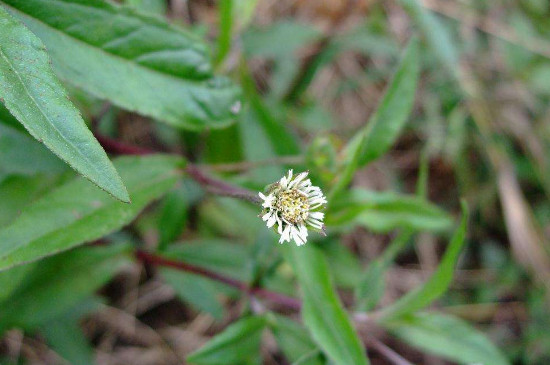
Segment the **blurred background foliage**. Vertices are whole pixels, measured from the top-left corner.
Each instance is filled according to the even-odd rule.
[[[134,203],[119,203],[76,174],[29,135],[7,110],[0,106],[0,271],[0,363],[5,364],[334,364],[548,364],[550,360],[550,200],[550,125],[548,103],[550,96],[550,3],[545,0],[278,0],[125,0],[106,19],[95,18],[85,33],[86,13],[64,29],[75,43],[62,43],[43,26],[51,6],[41,1],[2,0],[0,4],[43,40],[54,68],[86,122],[112,159]],[[249,203],[212,194],[186,173],[181,156],[210,175],[257,192],[281,177],[288,169],[309,170],[313,181],[329,195],[326,238],[313,234],[305,247],[280,246],[258,217],[259,208]],[[303,300],[289,303],[188,270],[134,259],[136,249],[211,271],[240,284]],[[170,64],[172,55],[152,60],[131,55],[135,48],[169,47],[181,41],[194,52],[175,56],[179,63]],[[124,45],[98,42],[123,21],[139,35]],[[81,0],[82,5],[102,9],[103,0]],[[164,155],[113,157],[122,154],[146,154],[154,150]],[[188,33],[165,26],[164,19]]]

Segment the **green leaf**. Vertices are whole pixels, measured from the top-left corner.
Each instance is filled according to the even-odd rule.
[[[230,50],[231,46],[232,37],[233,21],[233,0],[221,0],[218,5],[219,21],[220,25],[217,43],[217,50],[214,61],[215,65],[219,65],[223,61]]]
[[[29,264],[27,265],[22,265],[11,269],[11,270],[0,273],[0,303],[9,297],[19,286],[31,271],[35,268],[33,264]]]
[[[351,181],[357,169],[383,155],[393,144],[400,134],[412,109],[420,67],[418,45],[417,40],[413,38],[409,44],[394,76],[385,93],[381,102],[367,124],[348,144],[346,151],[344,170],[340,178],[329,195],[333,198],[343,190]]]
[[[250,253],[247,247],[227,240],[200,240],[171,245],[163,255],[174,259],[183,261],[190,264],[200,266],[232,277],[241,280],[246,281],[250,281],[250,273],[248,269]]]
[[[260,96],[256,88],[254,80],[244,64],[241,64],[241,81],[243,85],[244,92],[250,104],[251,109],[254,113],[256,121],[262,128],[270,140],[274,150],[279,155],[299,154],[300,148],[297,138],[290,130],[282,118],[277,118],[273,110]],[[278,114],[283,114],[283,111]]]
[[[218,298],[218,287],[212,281],[202,276],[184,272],[175,269],[161,268],[161,275],[170,287],[172,287],[178,297],[189,303],[198,310],[206,312],[210,314],[217,319],[222,319],[224,311],[224,309]]]
[[[60,77],[98,97],[110,100],[114,105],[146,115],[182,128],[200,130],[209,127],[223,127],[234,121],[234,117],[240,106],[238,88],[225,77],[213,77],[207,46],[190,33],[169,25],[160,19],[137,13],[133,9],[100,0],[1,0],[0,4],[5,4],[12,13],[21,20],[44,42],[52,59],[54,68]]]
[[[0,174],[4,174],[9,175],[13,174],[18,175],[34,175],[38,173],[53,174],[63,172],[65,168],[64,164],[41,145],[23,133],[4,124],[0,124]]]
[[[129,196],[120,178],[103,150],[92,134],[87,128],[78,111],[67,98],[66,92],[51,70],[50,60],[41,41],[22,24],[0,7],[0,37],[2,41],[0,48],[0,99],[11,113],[21,122],[34,138],[45,144],[48,148],[81,174],[118,199],[129,203]]]
[[[31,329],[64,312],[91,294],[110,279],[121,267],[129,262],[126,256],[127,246],[116,245],[105,247],[88,247],[64,253],[44,260],[38,264],[30,264],[34,267],[14,292],[0,304],[2,308],[0,315],[0,331],[16,326]],[[9,275],[12,270],[1,272],[0,276]]]
[[[446,358],[453,361],[463,364],[506,365],[511,363],[504,356],[484,334],[472,327],[466,322],[453,316],[434,313],[418,313],[384,324],[389,331],[409,344],[420,349]]]
[[[302,291],[303,300],[302,317],[313,338],[325,354],[337,364],[368,364],[364,347],[354,329],[350,319],[344,309],[337,295],[332,283],[327,262],[321,251],[311,244],[303,246],[285,245],[282,248],[296,275]]]
[[[468,214],[466,203],[462,202],[462,217],[460,225],[455,232],[439,266],[427,282],[420,287],[408,293],[390,306],[383,309],[380,315],[380,319],[382,322],[401,317],[408,314],[413,313],[427,306],[446,292],[452,280],[455,267],[463,246],[465,242],[465,238],[467,230]]]
[[[146,205],[166,192],[173,186],[178,176],[177,168],[181,160],[175,157],[158,155],[143,157],[129,157],[116,159],[115,165],[126,183],[132,199],[132,204],[127,204],[113,200],[106,194],[81,178],[76,178],[44,196],[39,200],[28,206],[14,222],[0,230],[0,271],[26,262],[33,261],[99,238],[118,229],[131,222]]]
[[[60,355],[74,365],[90,365],[94,364],[93,357],[93,350],[91,346],[88,342],[81,329],[78,325],[77,321],[67,321],[61,320],[59,321],[52,321],[46,326],[42,327],[41,333],[46,339],[49,345]]]
[[[99,310],[102,304],[98,297],[91,296],[75,304],[73,307],[57,316],[41,324],[39,330],[40,334],[44,337],[49,346],[72,365],[90,365],[94,364],[94,358],[93,349],[88,341],[79,325],[81,317],[93,311]]]
[[[262,57],[278,59],[292,58],[299,49],[319,39],[321,35],[319,31],[313,26],[303,23],[287,20],[283,20],[274,23],[267,27],[259,28],[255,26],[250,27],[243,35],[243,49],[246,55],[250,57]]]
[[[308,356],[307,361],[300,362],[303,364],[314,365],[314,364],[321,365],[325,363],[317,346],[305,328],[291,319],[280,315],[270,314],[268,323],[278,345],[288,360],[293,363],[300,361]]]
[[[185,228],[189,206],[188,198],[186,195],[187,191],[183,185],[177,187],[166,195],[164,199],[159,219],[158,227],[159,235],[159,250],[163,250],[181,234]]]
[[[54,186],[59,182],[57,177],[46,176],[42,175],[37,175],[32,177],[16,176],[11,176],[0,183],[0,200],[3,204],[0,204],[0,228],[14,221],[25,206],[45,194]]]
[[[38,330],[51,348],[72,365],[90,365],[94,364],[94,350],[80,327],[80,322],[83,317],[98,311],[103,308],[103,300],[99,297],[92,295],[74,304],[71,308],[44,322],[40,325]]]
[[[351,252],[349,248],[341,244],[340,240],[324,239],[321,247],[325,254],[336,285],[345,288],[354,288],[357,284],[361,274],[361,266],[357,255]]]
[[[352,223],[360,224],[375,232],[388,232],[397,228],[407,228],[413,230],[441,231],[449,228],[452,224],[452,219],[446,212],[422,198],[390,192],[379,192],[360,189],[354,189],[342,194],[332,202],[325,221],[326,225],[344,225]]]
[[[347,147],[351,157],[357,148],[359,155],[358,166],[362,166],[380,157],[389,150],[401,133],[414,104],[414,100],[420,66],[418,41],[414,37],[409,44],[394,76],[386,91],[378,108],[367,124],[356,136]]]
[[[240,320],[227,327],[223,332],[217,335],[201,348],[187,357],[187,361],[192,364],[202,365],[245,364],[259,363],[260,358],[259,347],[261,338],[261,334],[266,324],[265,317],[249,317]]]
[[[137,9],[142,12],[147,13],[162,15],[166,14],[167,10],[167,2],[164,0],[126,0],[125,3]]]
[[[388,268],[398,254],[407,244],[411,237],[411,232],[407,230],[398,235],[389,245],[386,249],[383,254],[368,264],[367,270],[362,275],[359,283],[356,288],[355,294],[357,303],[356,307],[358,311],[368,311],[374,309],[384,294],[385,288],[385,274]]]
[[[458,78],[459,73],[458,67],[459,53],[455,46],[453,41],[447,30],[435,16],[421,5],[418,0],[399,0],[403,7],[419,26],[424,34],[431,48],[446,68],[450,71],[452,75]]]

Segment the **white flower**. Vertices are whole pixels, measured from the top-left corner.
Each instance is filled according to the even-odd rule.
[[[266,196],[260,192],[259,195],[263,201],[262,206],[263,207],[262,218],[266,223],[267,227],[270,228],[276,225],[277,231],[280,235],[279,243],[294,241],[299,246],[306,243],[308,234],[308,226],[324,234],[324,224],[323,226],[324,213],[319,211],[327,201],[320,188],[312,185],[310,180],[306,179],[309,172],[303,172],[293,177],[293,171],[290,169],[287,176],[283,176],[279,181],[271,186]]]

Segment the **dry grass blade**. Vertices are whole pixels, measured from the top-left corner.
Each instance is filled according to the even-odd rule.
[[[550,302],[550,258],[544,247],[544,238],[537,229],[528,205],[522,193],[516,176],[509,162],[505,162],[500,165],[498,176],[498,187],[509,238],[513,253],[517,260],[539,280],[547,289],[547,298]]]

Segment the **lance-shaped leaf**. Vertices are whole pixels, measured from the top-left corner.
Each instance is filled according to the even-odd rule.
[[[452,220],[448,213],[424,199],[411,195],[398,194],[393,192],[382,192],[354,189],[343,193],[332,202],[325,221],[327,225],[343,225],[351,223],[357,223],[377,232],[386,232],[398,228],[408,228],[414,230],[422,230],[439,231],[444,230],[452,226]]]
[[[174,184],[178,176],[177,168],[181,161],[178,157],[158,156],[117,158],[115,165],[127,185],[133,204],[126,204],[113,199],[105,193],[81,178],[77,178],[61,186],[27,207],[14,222],[0,230],[0,271],[26,262],[33,261],[99,238],[116,230],[131,222],[146,205],[168,191]]]
[[[126,244],[101,247],[85,247],[48,258],[39,263],[26,265],[31,267],[28,273],[14,292],[0,304],[2,308],[0,315],[0,331],[16,326],[31,329],[51,320],[60,315],[83,300],[108,281],[125,265],[129,264],[128,255],[129,248]],[[0,276],[11,276],[11,271],[0,272]]]
[[[350,143],[350,151],[354,151],[355,148],[359,148],[359,167],[383,155],[393,144],[402,130],[413,107],[420,66],[418,44],[417,39],[413,38],[407,48],[399,66],[390,85],[389,85],[377,110],[363,129]]]
[[[339,180],[329,195],[333,197],[342,191],[351,181],[357,169],[381,156],[390,149],[399,136],[413,107],[420,66],[418,42],[414,37],[410,42],[391,82],[386,89],[384,96],[377,109],[370,119],[368,123],[349,143],[345,151],[345,166]]]
[[[383,309],[380,315],[380,320],[384,322],[410,314],[422,309],[446,292],[452,280],[454,271],[459,255],[464,244],[467,230],[468,214],[466,203],[462,202],[462,217],[460,225],[455,232],[439,266],[427,282],[418,288],[408,293],[390,306]]]
[[[119,106],[166,122],[178,127],[198,130],[207,127],[219,127],[228,125],[240,108],[238,88],[226,78],[213,76],[207,48],[202,42],[190,33],[169,25],[160,19],[140,14],[132,9],[101,0],[1,0],[0,4],[5,5],[12,14],[22,20],[45,44],[52,59],[55,71],[65,80],[101,98],[107,99]]]
[[[223,332],[217,335],[213,338],[201,348],[188,356],[187,359],[190,364],[207,365],[258,364],[260,357],[259,347],[261,338],[261,334],[266,324],[265,317],[249,317],[240,320],[226,328]]]
[[[326,355],[337,364],[348,364],[365,365],[369,363],[366,357],[364,348],[354,328],[337,295],[331,280],[328,264],[322,252],[312,244],[299,247],[292,245],[286,245],[282,246],[286,257],[295,272],[303,294],[303,302],[302,315],[304,323],[309,330],[312,337]]]
[[[128,194],[120,178],[103,150],[83,121],[78,111],[68,99],[65,90],[52,72],[49,57],[42,42],[20,22],[11,16],[0,5],[0,99],[11,113],[21,122],[34,138],[42,142],[52,151],[83,175],[103,189],[122,201],[129,201]]]
[[[4,173],[8,175],[12,174],[17,175],[33,175],[38,173],[53,174],[63,172],[66,168],[62,161],[56,157],[43,146],[28,136],[23,132],[4,124],[0,124],[0,174]]]
[[[326,363],[321,352],[305,328],[296,322],[284,316],[274,314],[270,312],[268,319],[269,326],[275,338],[280,349],[292,364],[299,363],[311,365],[321,365]]]
[[[387,323],[384,325],[390,332],[409,344],[420,349],[446,358],[461,364],[507,365],[511,364],[502,353],[484,334],[457,317],[435,313],[418,313]]]

